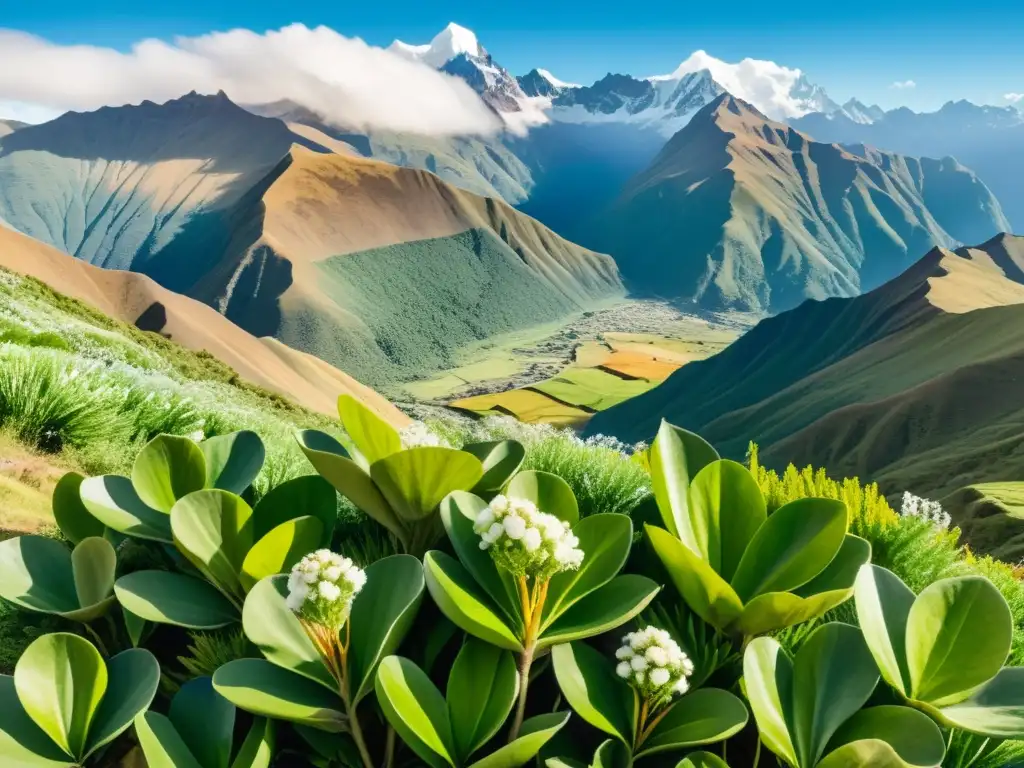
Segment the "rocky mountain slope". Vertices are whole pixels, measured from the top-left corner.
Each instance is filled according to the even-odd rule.
[[[1024,469],[1024,400],[1019,396],[1024,362],[1024,238],[1002,234],[980,246],[951,251],[937,247],[896,279],[859,297],[811,301],[762,322],[717,356],[685,366],[656,389],[596,416],[587,429],[628,440],[647,439],[656,431],[660,417],[699,432],[732,458],[743,458],[748,439],[760,443],[763,462],[780,469],[790,462],[826,467],[835,477],[856,475],[879,481],[887,493],[910,491],[941,496],[968,484],[1021,477]]]
[[[613,260],[574,245],[504,203],[453,188],[433,174],[360,158],[355,145],[308,126],[293,129],[280,120],[256,116],[224,97],[188,96],[173,102],[69,114],[43,125],[21,130],[0,140],[0,218],[14,228],[92,264],[145,273],[166,287],[207,302],[257,336],[274,336],[299,349],[308,351],[377,386],[447,364],[459,346],[495,334],[559,318],[623,293]]]
[[[970,171],[949,158],[940,160],[910,158],[863,147],[846,148],[816,142],[806,135],[764,116],[750,105],[725,93],[700,111],[662,150],[647,169],[633,178],[611,208],[592,222],[593,237],[585,243],[615,255],[629,287],[637,293],[693,302],[704,307],[776,312],[791,308],[807,298],[857,295],[898,274],[931,246],[981,241],[1010,228],[994,196]]]
[[[394,424],[407,424],[407,418],[384,398],[348,375],[313,356],[294,350],[272,338],[256,338],[200,302],[167,290],[145,276],[137,273],[94,267],[16,231],[0,226],[0,267],[41,280],[54,290],[82,301],[108,316],[164,336],[189,349],[207,352],[235,370],[242,379],[264,387],[310,409],[329,415],[336,414],[337,396],[343,393],[353,394]]]

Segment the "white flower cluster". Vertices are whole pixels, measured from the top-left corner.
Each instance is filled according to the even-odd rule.
[[[421,421],[414,420],[399,432],[400,439],[403,448],[408,449],[418,447],[449,447],[447,442],[431,430],[427,424]]]
[[[617,675],[626,680],[637,689],[643,698],[656,704],[666,702],[675,695],[685,693],[688,689],[687,677],[694,672],[693,663],[665,630],[649,625],[644,629],[626,634],[622,640],[622,645],[616,652],[616,657],[619,661],[616,670]]]
[[[334,629],[340,629],[347,619],[353,599],[366,583],[366,573],[349,559],[326,549],[321,549],[307,555],[291,569],[288,580],[289,593],[286,602],[289,609],[307,621]]]
[[[948,529],[952,522],[949,514],[944,511],[940,503],[913,495],[905,491],[902,501],[901,515],[907,517],[915,517],[925,520],[942,529]]]
[[[481,536],[480,549],[489,550],[498,566],[517,576],[528,576],[543,581],[560,571],[579,569],[585,553],[578,548],[579,540],[572,532],[568,523],[551,514],[540,511],[532,501],[498,495],[478,514],[473,530]]]

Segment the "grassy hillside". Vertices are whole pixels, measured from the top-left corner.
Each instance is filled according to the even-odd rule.
[[[716,357],[686,366],[658,388],[596,416],[587,428],[629,440],[648,439],[662,417],[700,432],[730,457],[743,458],[749,438],[761,444],[764,464],[779,468],[789,463],[822,465],[834,475],[856,475],[878,481],[887,494],[906,490],[939,497],[971,483],[1024,477],[1024,405],[1018,384],[1024,375],[1024,285],[1018,282],[1017,257],[1024,255],[1024,239],[1005,236],[977,248],[950,252],[936,249],[901,277],[862,297],[813,302],[764,321]]]
[[[971,485],[961,489],[943,500],[943,506],[952,518],[953,524],[961,529],[964,538],[975,549],[1007,562],[1020,563],[1024,558],[1024,482],[997,482]]]
[[[856,295],[896,276],[933,245],[952,247],[961,242],[979,242],[1010,228],[995,198],[971,171],[951,160],[916,159],[865,148],[845,148],[817,142],[783,124],[771,121],[751,106],[726,94],[704,108],[667,143],[648,168],[632,178],[618,199],[593,225],[597,247],[614,255],[631,290],[643,294],[695,302],[704,307],[778,311],[792,308],[806,299]]]

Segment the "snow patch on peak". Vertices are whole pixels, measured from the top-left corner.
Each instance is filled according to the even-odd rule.
[[[420,61],[434,68],[439,68],[452,59],[463,54],[473,58],[482,57],[486,54],[473,31],[452,22],[434,37],[428,45],[412,45],[396,39],[389,48],[394,52],[409,58]]]
[[[746,58],[738,63],[729,63],[715,57],[702,50],[698,50],[681,63],[672,74],[646,78],[652,81],[680,80],[685,76],[706,70],[712,79],[731,94],[754,105],[770,117],[778,119],[801,116],[815,109],[822,100],[827,98],[821,88],[810,84],[800,69],[789,68],[771,61]]]
[[[566,82],[557,78],[548,70],[541,68],[537,68],[537,73],[546,80],[554,87],[559,89],[568,88],[578,88],[583,87],[579,84]]]

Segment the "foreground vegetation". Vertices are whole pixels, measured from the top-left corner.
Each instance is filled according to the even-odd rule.
[[[142,755],[150,766],[513,766],[536,762],[550,766],[857,766],[1006,766],[1024,759],[1024,591],[1011,566],[964,551],[935,505],[911,497],[898,514],[873,487],[794,468],[780,476],[761,466],[754,446],[748,466],[722,459],[699,437],[665,423],[652,446],[633,446],[495,419],[472,423],[447,418],[398,433],[350,397],[338,403],[344,431],[300,430],[293,438],[309,470],[258,490],[268,446],[251,430],[204,438],[160,435],[145,443],[123,475],[65,475],[52,497],[58,536],[22,536],[0,544],[0,596],[16,607],[3,620],[9,677],[0,677],[0,753],[9,765],[124,766]],[[27,615],[43,616],[30,637],[16,638],[11,630]]]

